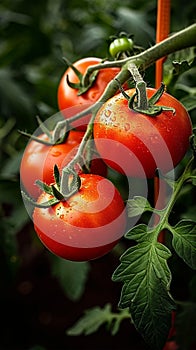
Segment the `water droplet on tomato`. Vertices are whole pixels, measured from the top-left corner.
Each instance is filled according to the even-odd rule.
[[[89,99],[93,101],[98,99],[99,95],[100,94],[98,90],[93,90],[95,91],[90,91],[88,94]]]
[[[158,136],[156,135],[154,135],[150,137],[150,139],[152,143],[156,143],[158,139]]]
[[[104,116],[108,118],[111,114],[111,111],[109,110],[105,110],[104,114],[106,115]]]
[[[51,154],[53,157],[57,157],[61,155],[61,152],[57,150],[53,150],[52,149]]]
[[[129,131],[130,129],[130,124],[129,123],[125,123],[125,126],[124,124],[125,131]]]
[[[70,207],[72,207],[78,204],[78,202],[76,201],[72,201],[69,203]]]
[[[113,123],[113,125],[112,123],[113,127],[119,127],[121,125],[118,123]],[[119,128],[119,133],[121,131]]]

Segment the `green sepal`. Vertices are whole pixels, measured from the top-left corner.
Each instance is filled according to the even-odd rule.
[[[35,206],[39,208],[48,208],[53,206],[59,203],[61,201],[59,200],[54,197],[48,201],[41,203],[36,203]]]
[[[165,90],[165,85],[162,83],[160,87],[151,97],[152,98],[147,99],[147,104],[145,109],[139,107],[139,101],[135,102],[135,94],[129,101],[129,108],[132,109],[137,112],[153,117],[155,117],[159,115],[164,111],[172,111],[173,115],[175,113],[175,109],[171,107],[163,106],[159,105],[155,105],[159,100],[163,94]],[[138,83],[136,87],[136,92],[141,86],[142,92],[144,88],[141,83]],[[138,92],[136,94],[138,97]]]
[[[57,188],[53,185],[51,185],[52,193],[52,194],[56,199],[60,201],[65,199],[64,198],[64,197]]]
[[[54,177],[54,179],[58,189],[60,189],[60,183],[61,179],[59,170],[57,165],[55,163],[54,169],[54,173],[53,171]]]
[[[52,192],[51,187],[42,181],[40,180],[36,180],[35,183],[42,191],[47,193],[48,194],[52,195]]]
[[[83,76],[81,72],[73,65],[72,64],[66,57],[63,57],[63,59],[68,66],[72,69],[78,78],[81,83]]]
[[[45,202],[41,203],[39,203],[34,200],[23,191],[21,191],[21,194],[23,198],[23,200],[26,200],[27,201],[35,207],[42,208],[48,208],[60,202],[59,201],[59,200],[54,197],[51,199]]]
[[[58,145],[56,144],[61,144],[66,141],[69,135],[70,130],[69,125],[69,123],[67,119],[57,122],[57,123],[53,131],[50,131],[44,124],[41,120],[39,116],[35,116],[38,122],[39,127],[41,130],[43,134],[47,135],[48,139],[48,141],[42,139],[37,136],[31,134],[20,130],[18,130],[19,133],[39,143],[49,146]]]
[[[149,101],[148,99],[149,105],[153,105],[158,102],[161,97],[163,94],[165,90],[165,86],[162,82],[160,86],[156,91],[149,99]]]
[[[135,111],[140,113],[143,114],[153,117],[155,117],[159,115],[164,111],[172,111],[173,115],[175,113],[175,109],[170,107],[155,105],[157,106],[153,105],[149,105],[148,108],[149,109],[144,110],[136,107],[136,105],[131,108]]]
[[[52,142],[52,136],[49,129],[48,129],[42,121],[40,117],[37,115],[36,118],[39,126],[43,133],[47,135],[50,141]]]
[[[74,88],[72,89],[77,89],[79,91],[81,88],[81,82],[77,83],[73,83],[69,80],[69,76],[67,74],[66,79],[66,81],[69,87]]]
[[[139,107],[139,105],[138,101],[135,101],[135,98],[138,97],[138,90],[141,86],[142,92],[144,88],[143,86],[144,86],[143,82],[139,82],[136,86],[136,93],[134,93],[131,97],[125,92],[117,78],[116,80],[119,86],[119,88],[124,97],[128,100],[128,104],[129,108],[130,109],[136,112],[153,117],[159,115],[164,111],[172,111],[173,115],[175,113],[175,109],[171,107],[163,106],[154,104],[158,102],[165,90],[165,85],[162,83],[160,87],[151,97],[151,98],[146,101],[146,108],[144,109]]]
[[[73,88],[78,90],[77,95],[79,96],[83,94],[89,90],[89,89],[93,84],[99,72],[99,70],[95,70],[90,76],[90,78],[87,85],[84,85],[84,79],[83,81],[84,75],[73,65],[72,65],[68,59],[64,57],[63,59],[67,64],[74,72],[78,78],[79,80],[79,82],[77,83],[73,83],[69,80],[69,76],[67,74],[66,79],[67,83],[69,87]]]
[[[43,140],[38,137],[26,132],[19,130],[18,131],[19,133],[24,136],[37,142],[48,146],[52,146],[53,144],[52,140],[50,141]]]
[[[92,86],[96,79],[97,75],[99,72],[100,71],[96,70],[90,75],[89,84],[85,86],[83,84],[83,80],[82,80],[78,83],[74,83],[70,82],[68,75],[67,74],[67,78],[66,76],[67,83],[71,88],[76,89],[78,90],[77,95],[79,96],[83,94],[88,91],[91,86]]]

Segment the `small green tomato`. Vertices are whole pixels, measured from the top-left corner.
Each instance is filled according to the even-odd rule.
[[[118,54],[123,52],[130,51],[133,49],[133,40],[131,38],[123,37],[122,38],[118,38],[111,42],[110,46],[109,47],[109,51],[112,57],[116,57]]]

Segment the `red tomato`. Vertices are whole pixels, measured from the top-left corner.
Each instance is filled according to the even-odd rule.
[[[175,109],[175,114],[171,111],[164,111],[155,117],[151,117],[129,109],[127,100],[121,93],[114,96],[105,103],[99,110],[95,119],[94,130],[94,136],[96,148],[101,156],[109,166],[120,172],[132,177],[143,177],[152,178],[155,174],[156,167],[160,169],[163,173],[167,172],[174,168],[181,160],[185,154],[189,146],[189,138],[192,133],[192,126],[190,118],[186,110],[179,101],[167,93],[164,92],[157,105],[172,107]],[[147,92],[149,98],[156,90],[148,87]],[[135,91],[133,88],[125,92],[131,97]]]
[[[126,214],[123,200],[119,193],[112,183],[107,179],[97,175],[89,174],[80,174],[81,186],[78,192],[73,195],[66,201],[62,201],[55,205],[48,208],[41,208],[35,207],[33,215],[33,219],[35,230],[43,244],[53,253],[63,258],[75,261],[83,261],[97,258],[109,252],[117,243],[124,233],[126,224]],[[50,199],[50,195],[44,193],[38,198],[38,203],[44,202]]]
[[[172,311],[171,318],[171,327],[168,335],[168,339],[164,346],[163,350],[177,350],[179,347],[175,341],[176,340],[173,340],[176,334],[175,324],[176,312],[174,311]]]
[[[69,163],[76,153],[79,145],[84,135],[84,133],[80,131],[76,131],[72,130],[64,143],[52,146],[43,144],[33,140],[30,140],[24,152],[23,157],[21,162],[20,173],[21,181],[25,189],[29,194],[29,195],[35,199],[37,199],[41,192],[40,188],[34,183],[38,179],[49,185],[54,182],[54,178],[53,173],[55,163],[60,170]],[[106,166],[100,158],[96,157],[92,161],[91,172],[106,176],[107,171]],[[43,140],[48,140],[47,135],[42,134],[38,137]]]
[[[167,341],[163,349],[164,350],[175,350],[179,349],[179,347],[175,341]]]
[[[96,102],[100,97],[104,91],[108,83],[119,73],[120,69],[116,67],[112,68],[107,68],[100,70],[93,85],[84,93],[78,96],[78,89],[73,88],[68,85],[67,80],[67,76],[69,77],[69,81],[73,83],[79,83],[79,79],[74,72],[70,66],[65,72],[62,77],[58,86],[57,99],[59,108],[63,113],[65,118],[69,118],[74,116],[67,113],[66,108],[75,106],[79,107],[73,112],[78,113]],[[88,67],[101,63],[101,59],[94,57],[88,57],[76,61],[73,65],[84,75]],[[88,123],[90,119],[90,115],[88,115],[73,123],[73,126],[78,128],[81,130],[85,130]]]

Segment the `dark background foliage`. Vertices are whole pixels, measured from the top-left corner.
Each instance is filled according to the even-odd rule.
[[[108,37],[123,31],[134,34],[134,39],[137,44],[147,48],[155,42],[156,19],[156,1],[134,0],[130,1],[104,0],[65,0],[30,1],[20,0],[2,0],[0,6],[0,163],[0,308],[1,320],[0,349],[5,350],[43,349],[68,350],[81,348],[92,349],[146,349],[143,341],[131,325],[124,321],[118,334],[113,337],[103,329],[94,335],[86,337],[68,337],[65,330],[73,324],[86,308],[97,305],[103,306],[108,302],[117,307],[121,287],[111,282],[111,275],[118,263],[118,252],[115,251],[102,258],[87,264],[78,265],[60,262],[41,246],[34,232],[32,223],[26,212],[21,197],[19,172],[20,162],[27,140],[19,134],[18,129],[32,133],[37,126],[35,116],[39,115],[43,120],[58,112],[57,99],[57,86],[66,67],[62,57],[66,56],[71,62],[86,56],[108,57]],[[171,33],[181,29],[194,22],[195,9],[194,2],[178,0],[172,0]],[[188,286],[193,274],[179,262],[172,261],[176,275],[173,283],[178,298],[189,298],[190,294]],[[176,95],[190,104],[190,97],[195,100],[195,78],[192,72],[180,78],[180,84],[189,88],[175,91]],[[182,198],[183,207],[179,204],[177,212],[181,215],[193,217],[195,213],[194,197],[187,188]],[[154,82],[154,66],[146,72],[147,81],[151,86]],[[75,280],[70,288],[70,276],[64,272],[73,270]],[[171,69],[171,59],[167,65],[168,76]],[[191,115],[195,120],[195,109],[190,108]],[[188,196],[189,200],[183,201]]]

